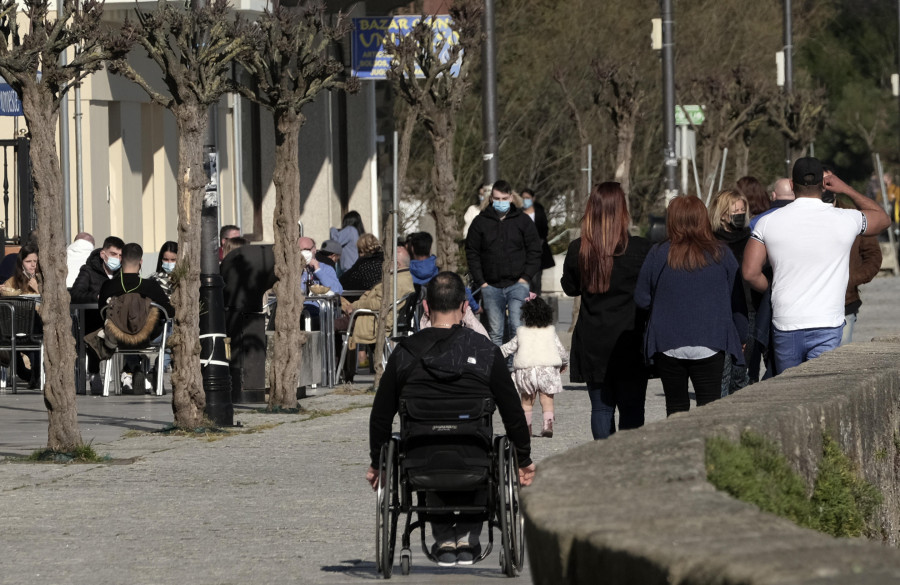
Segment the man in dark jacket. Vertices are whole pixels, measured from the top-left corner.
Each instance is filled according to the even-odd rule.
[[[72,303],[90,303],[97,302],[102,284],[117,274],[121,266],[122,252],[125,244],[119,237],[111,236],[105,239],[102,248],[91,253],[85,263],[81,268],[71,290]]]
[[[391,438],[393,418],[398,411],[400,396],[439,399],[446,396],[492,397],[500,412],[507,435],[515,447],[518,457],[520,484],[528,486],[534,477],[534,466],[530,457],[530,434],[518,396],[499,349],[482,335],[459,326],[467,307],[463,282],[459,276],[451,272],[441,272],[429,283],[426,299],[433,325],[402,341],[390,356],[374,400],[370,418],[370,452],[371,464],[365,476],[373,488],[377,488],[380,449]],[[451,516],[445,520],[431,521],[435,540],[434,553],[440,565],[471,564],[480,553],[481,522],[466,522],[463,516]],[[462,506],[484,498],[483,492],[429,492],[429,505]]]
[[[104,240],[102,248],[92,251],[85,263],[81,268],[70,291],[72,303],[97,303],[101,286],[118,273],[121,264],[122,250],[125,244],[119,237],[111,236]],[[99,394],[101,386],[101,381],[99,375],[99,359],[94,352],[88,350],[87,354],[91,388],[92,393]],[[84,332],[94,331],[104,326],[98,311],[90,310],[85,312]]]
[[[511,335],[520,325],[521,307],[529,295],[531,278],[540,270],[541,256],[541,241],[533,221],[512,203],[512,187],[503,180],[494,183],[491,194],[491,205],[484,209],[472,222],[466,240],[466,254],[469,270],[474,282],[473,288],[480,287],[482,294],[482,305],[488,317],[491,340],[498,346],[503,343],[507,310]]]

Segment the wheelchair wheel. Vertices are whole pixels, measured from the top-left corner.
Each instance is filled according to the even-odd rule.
[[[396,540],[396,530],[399,513],[399,503],[397,471],[397,445],[394,439],[382,447],[379,466],[380,476],[383,480],[379,482],[376,494],[376,570],[386,579],[390,579],[393,569],[393,563]]]
[[[498,487],[500,492],[499,503],[499,510],[501,533],[501,549],[500,556],[501,570],[509,577],[516,577],[524,564],[524,519],[521,514],[519,500],[518,466],[515,452],[509,442],[508,438],[503,437],[500,443],[498,469],[501,478]]]

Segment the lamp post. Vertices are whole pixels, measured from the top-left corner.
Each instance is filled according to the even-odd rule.
[[[791,0],[784,0],[784,14],[783,21],[784,29],[783,33],[784,37],[784,92],[789,99],[792,92],[792,43]],[[790,177],[791,173],[792,155],[791,140],[786,135],[785,140],[785,164],[786,172],[785,176]],[[788,98],[788,112],[786,113],[788,117],[788,125],[792,121],[790,120],[791,110],[790,101]]]
[[[483,67],[482,71],[483,99],[482,113],[483,117],[483,185],[492,185],[498,178],[498,148],[496,111],[497,107],[496,86],[496,59],[494,27],[494,0],[485,0],[484,17],[484,28],[485,36],[482,48]]]
[[[666,204],[677,195],[676,184],[676,173],[677,161],[675,149],[675,99],[674,76],[674,25],[672,13],[672,0],[660,0],[662,24],[662,71],[664,95],[663,103],[665,136],[664,157],[665,183],[665,192]]]

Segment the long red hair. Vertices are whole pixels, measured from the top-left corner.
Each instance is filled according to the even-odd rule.
[[[712,261],[717,263],[721,260],[723,252],[722,244],[716,239],[712,231],[707,210],[702,201],[695,196],[680,195],[672,200],[667,209],[667,233],[670,244],[667,260],[669,267],[673,269],[690,271],[704,267]]]
[[[604,182],[594,187],[591,191],[581,223],[581,241],[579,253],[579,263],[582,285],[588,293],[603,293],[609,289],[614,256],[621,256],[626,250],[628,242],[630,218],[627,208],[624,192],[618,182]]]

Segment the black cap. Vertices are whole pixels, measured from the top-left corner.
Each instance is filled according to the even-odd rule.
[[[818,159],[811,157],[805,157],[797,160],[794,164],[792,174],[792,178],[794,185],[805,186],[821,185],[823,182],[823,177],[824,169],[822,164]]]
[[[319,250],[328,254],[332,254],[341,255],[342,251],[341,245],[337,241],[328,239],[324,241],[320,247]]]

